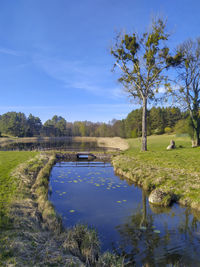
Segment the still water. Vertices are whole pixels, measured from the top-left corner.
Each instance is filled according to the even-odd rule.
[[[75,149],[81,150],[85,150],[85,149],[89,150],[98,148],[97,147],[97,143],[95,142],[82,142],[74,141],[70,138],[52,138],[46,139],[38,138],[38,140],[27,140],[19,141],[17,140],[5,143],[0,144],[0,151],[11,151],[15,150],[22,151],[42,150],[61,149],[65,150],[66,149],[70,149],[77,150]],[[100,148],[97,149],[100,150]]]
[[[200,222],[192,215],[188,209],[182,208],[176,204],[167,209],[156,208],[149,205],[145,192],[129,182],[115,175],[111,164],[100,162],[58,162],[52,169],[50,180],[50,190],[49,199],[54,205],[56,210],[62,217],[64,226],[70,227],[78,223],[86,224],[97,229],[101,243],[102,252],[107,250],[112,251],[126,256],[126,260],[131,262],[131,266],[141,266],[147,262],[150,266],[200,266]]]

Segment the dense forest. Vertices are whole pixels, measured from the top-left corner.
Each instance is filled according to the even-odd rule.
[[[108,137],[119,136],[125,138],[133,138],[140,137],[142,132],[142,109],[136,109],[129,113],[125,119],[121,120],[113,119],[111,122],[107,123],[84,121],[67,122],[63,117],[55,115],[53,118],[48,120],[43,124],[39,117],[35,117],[31,113],[27,118],[24,113],[18,112],[8,112],[0,116],[0,130],[1,136],[13,136],[24,137],[45,136],[49,137],[68,136],[85,136]],[[164,108],[158,107],[152,107],[148,112],[147,118],[148,122],[148,135],[155,134],[172,133],[170,132],[183,133],[190,133],[190,122],[188,113],[182,112],[178,107],[168,107]]]

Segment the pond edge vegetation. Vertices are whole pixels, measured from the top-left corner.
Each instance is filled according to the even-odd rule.
[[[2,249],[0,260],[0,264],[4,266],[9,266],[9,264],[14,264],[14,266],[43,266],[93,266],[97,267],[106,266],[111,267],[124,266],[124,259],[108,252],[101,254],[100,249],[100,244],[96,230],[89,228],[85,225],[77,225],[70,229],[63,228],[61,218],[56,212],[52,204],[48,199],[49,181],[51,170],[56,161],[56,153],[51,152],[47,153],[43,152],[17,167],[11,175],[15,177],[18,185],[16,195],[10,206],[9,218],[10,222],[9,227],[1,233]]]
[[[50,152],[42,152],[30,160],[18,166],[12,174],[17,182],[17,187],[16,198],[12,201],[9,215],[11,223],[11,230],[3,231],[4,236],[0,238],[4,243],[2,256],[0,258],[0,264],[7,266],[10,264],[16,264],[13,266],[20,266],[24,265],[33,266],[103,266],[121,267],[126,265],[123,258],[108,252],[100,254],[100,244],[97,232],[93,229],[88,228],[86,225],[77,225],[70,229],[63,229],[61,217],[57,214],[52,204],[48,199],[49,181],[52,167],[63,153],[62,152]],[[198,213],[200,209],[198,200],[200,184],[199,177],[199,168],[193,166],[187,170],[187,166],[175,164],[174,159],[178,157],[180,161],[191,156],[196,157],[199,153],[199,148],[183,148],[172,151],[163,151],[162,146],[166,147],[166,143],[171,137],[163,136],[163,143],[159,143],[159,148],[158,150],[152,142],[152,149],[147,152],[139,152],[137,145],[138,140],[128,140],[129,149],[125,151],[121,151],[120,155],[112,155],[112,163],[117,174],[122,176],[134,182],[149,192],[157,190],[163,193],[162,201],[157,205],[168,206],[174,201],[194,209],[195,216],[199,218]],[[170,157],[164,164],[162,159],[166,157],[166,153]],[[153,142],[153,136],[150,140]]]
[[[139,156],[130,154],[130,155],[126,152],[122,152],[121,155],[117,155],[112,158],[112,164],[114,168],[115,173],[133,182],[137,185],[143,188],[149,195],[149,203],[156,206],[167,207],[171,205],[175,202],[185,207],[191,208],[193,212],[199,217],[200,217],[198,214],[200,210],[200,201],[199,197],[200,193],[200,183],[199,172],[194,170],[192,171],[185,168],[177,168],[174,166],[159,166],[149,159],[147,160]],[[150,150],[149,155],[150,153],[153,159],[155,155]],[[189,148],[192,150],[198,150],[198,148]],[[155,199],[154,203],[150,200]],[[167,151],[163,153],[171,153]],[[141,154],[142,152],[138,152]]]

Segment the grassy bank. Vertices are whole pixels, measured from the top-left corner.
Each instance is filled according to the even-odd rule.
[[[200,148],[192,148],[190,139],[185,137],[176,137],[172,135],[165,135],[161,136],[152,136],[148,137],[148,152],[141,152],[140,147],[140,139],[129,139],[128,141],[130,148],[119,156],[114,157],[113,162],[116,172],[132,180],[150,192],[155,188],[158,188],[167,193],[168,196],[174,196],[179,203],[200,210]],[[168,151],[166,148],[172,138],[176,143],[176,149]],[[161,203],[164,205],[169,203],[168,201],[165,203]]]
[[[15,181],[15,186],[10,193],[6,191],[5,196],[10,195],[9,208],[6,212],[7,217],[9,220],[9,224],[5,222],[1,225],[0,240],[0,266],[67,266],[71,267],[77,266],[100,267],[104,266],[109,267],[120,267],[124,266],[123,259],[109,253],[100,254],[100,244],[97,233],[94,229],[90,229],[86,226],[81,225],[77,225],[71,229],[64,229],[60,218],[56,213],[53,206],[48,200],[48,191],[49,175],[52,167],[55,162],[55,154],[51,153],[31,153],[17,152],[2,152],[2,156],[9,154],[9,160],[5,157],[5,163],[7,167],[12,166],[9,171],[2,172],[5,182],[10,189],[10,181]],[[29,157],[29,161],[23,161]],[[22,156],[26,154],[27,158]],[[17,164],[23,162],[16,167]]]
[[[0,228],[2,224],[7,223],[7,218],[8,220],[7,214],[10,202],[16,197],[18,184],[18,180],[12,175],[12,171],[20,164],[36,156],[37,152],[0,152]]]
[[[84,266],[79,259],[75,257],[61,245],[64,241],[61,232],[62,226],[61,221],[48,199],[48,184],[50,171],[55,161],[55,156],[51,154],[28,153],[31,154],[26,158],[24,152],[2,152],[2,156],[6,156],[4,162],[7,167],[13,166],[7,173],[1,171],[5,181],[10,189],[10,181],[14,182],[15,186],[11,192],[5,192],[5,196],[10,196],[9,206],[6,211],[7,225],[5,220],[1,226],[0,239],[0,266]],[[16,164],[21,163],[20,166]],[[28,158],[29,160],[24,162]]]

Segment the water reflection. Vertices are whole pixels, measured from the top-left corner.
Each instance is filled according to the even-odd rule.
[[[116,228],[120,234],[121,238],[119,247],[114,247],[114,251],[119,255],[124,256],[127,262],[128,266],[133,266],[133,264],[137,266],[166,266],[166,264],[172,264],[172,266],[200,266],[199,256],[198,254],[200,243],[199,234],[197,234],[199,227],[199,223],[195,217],[191,215],[190,209],[185,209],[184,213],[179,213],[177,218],[178,224],[176,229],[170,229],[170,219],[176,216],[176,215],[172,213],[170,207],[169,209],[151,206],[151,209],[147,210],[147,198],[144,190],[142,193],[142,205],[140,204],[131,216],[127,218],[126,223],[118,225]],[[157,230],[155,224],[159,219],[156,214],[161,214],[162,212],[164,215],[169,214],[169,218],[164,223],[161,230]],[[153,210],[154,213],[150,212]]]
[[[102,243],[102,251],[113,250],[120,255],[125,257],[128,266],[166,266],[172,264],[168,266],[200,266],[200,259],[199,255],[200,245],[200,223],[196,216],[192,214],[190,210],[175,204],[170,208],[161,208],[149,205],[146,193],[129,181],[122,179],[115,175],[112,167],[109,163],[93,162],[64,162],[56,164],[52,171],[50,184],[52,191],[50,198],[56,209],[62,216],[64,225],[67,227],[80,223],[87,224],[96,228]]]
[[[87,149],[88,150],[95,149],[98,147],[96,142],[95,141],[91,142],[85,142],[75,141],[71,138],[50,138],[46,139],[40,138],[35,138],[37,139],[29,140],[30,139],[8,141],[0,144],[0,149],[1,151],[18,150],[32,151],[33,150],[41,150],[60,149],[64,149],[83,150]]]

